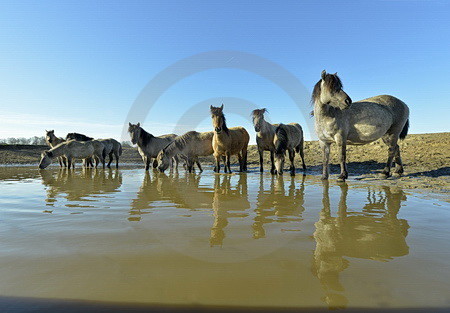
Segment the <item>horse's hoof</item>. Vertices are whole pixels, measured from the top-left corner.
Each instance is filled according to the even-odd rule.
[[[322,175],[321,178],[321,180],[328,180],[328,175]]]
[[[381,178],[388,178],[392,175],[388,172],[381,172],[380,174]]]
[[[337,182],[345,182],[345,179],[347,178],[342,177],[338,177]]]

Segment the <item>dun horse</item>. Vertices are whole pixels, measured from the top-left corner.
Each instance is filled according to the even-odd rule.
[[[152,158],[157,158],[159,152],[176,138],[177,136],[174,134],[167,135],[159,137],[156,137],[149,133],[144,130],[140,125],[140,123],[134,124],[129,123],[128,131],[130,135],[133,144],[137,144],[139,152],[142,158],[145,165],[145,171],[149,170],[150,164]],[[156,167],[158,163],[154,162],[153,166]],[[178,166],[178,160],[176,157],[175,160]],[[173,163],[172,161],[171,167],[173,167]]]
[[[231,155],[238,155],[239,163],[241,172],[247,170],[247,151],[249,139],[249,133],[242,127],[227,128],[226,121],[223,111],[223,103],[221,107],[216,107],[210,106],[214,130],[214,134],[212,142],[216,164],[214,170],[215,172],[220,173],[220,158],[223,157],[225,162],[224,167],[224,173],[231,173],[230,161]]]
[[[263,157],[264,151],[270,151],[271,167],[270,173],[275,174],[274,155],[275,148],[273,143],[276,127],[277,129],[278,124],[271,124],[264,120],[264,114],[268,111],[264,108],[262,109],[257,109],[252,112],[253,122],[256,135],[257,149],[258,147],[260,166],[260,172],[263,172]]]
[[[47,145],[51,147],[52,148],[65,141],[65,139],[58,137],[54,134],[54,130],[47,131],[46,129],[46,134],[45,138]],[[58,158],[59,163],[60,167],[67,167],[67,162],[66,160],[63,156]]]
[[[213,132],[205,132],[201,133],[194,131],[190,131],[178,137],[162,150],[160,152],[158,156],[158,169],[163,173],[169,166],[171,161],[176,155],[180,155],[184,156],[186,160],[187,169],[190,173],[193,171],[194,163],[196,163],[201,173],[203,171],[198,159],[199,156],[207,156],[213,154],[212,142]]]
[[[328,179],[329,173],[329,163],[330,145],[336,142],[340,151],[340,161],[341,171],[338,181],[344,181],[348,176],[346,161],[346,144],[360,145],[369,143],[381,138],[389,148],[386,166],[382,172],[383,177],[389,177],[392,164],[394,157],[397,164],[395,173],[399,175],[403,174],[403,168],[398,141],[406,137],[409,126],[409,108],[404,102],[390,95],[381,95],[352,103],[351,99],[343,90],[343,86],[337,74],[329,74],[324,70],[321,75],[321,79],[315,85],[312,96],[314,107],[315,127],[323,153],[323,172],[322,179]]]
[[[93,158],[95,161],[95,167],[97,168],[100,161],[102,164],[104,169],[105,167],[105,158],[107,154],[107,151],[103,142],[94,139],[85,135],[77,133],[68,133],[65,140],[87,141],[91,141],[96,151],[95,155]],[[87,159],[83,161],[86,162],[86,166],[90,166],[94,167],[93,163],[92,158],[87,158]],[[111,156],[110,158],[110,163],[111,161]],[[110,167],[109,165],[108,163],[108,167]]]
[[[79,133],[73,132],[75,133],[68,133],[66,136],[66,141],[72,140],[81,141],[89,141],[93,140],[93,138]],[[85,162],[87,167],[92,166],[90,167],[94,167],[93,161],[92,158],[88,158],[82,161]]]
[[[295,174],[295,167],[294,162],[295,152],[299,153],[302,161],[303,171],[306,167],[304,160],[304,142],[303,133],[302,129],[300,125],[296,123],[291,123],[286,125],[285,124],[281,124],[276,128],[274,137],[273,142],[275,150],[275,165],[277,174],[282,175],[284,166],[285,156],[286,151],[288,151],[291,164],[290,168],[290,172],[293,177]]]
[[[75,168],[75,159],[82,159],[84,160],[88,158],[95,157],[101,158],[103,154],[99,154],[96,150],[92,141],[81,141],[69,140],[71,141],[64,142],[49,150],[42,153],[41,158],[39,165],[39,169],[43,169],[47,167],[51,164],[53,158],[57,158],[62,156],[66,157],[67,161],[68,168],[72,167]]]

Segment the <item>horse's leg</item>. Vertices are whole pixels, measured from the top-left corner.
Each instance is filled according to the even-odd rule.
[[[243,171],[247,171],[247,160],[248,154],[247,147],[245,147],[242,153],[243,155]]]
[[[67,158],[64,156],[60,157],[62,158],[62,160],[64,167],[67,167]]]
[[[338,135],[335,139],[340,153],[340,164],[341,172],[338,178],[338,182],[343,182],[348,178],[348,174],[346,160],[346,141],[342,136]]]
[[[72,159],[71,158],[67,158],[67,163],[69,171],[70,169],[72,164],[70,163],[72,163]]]
[[[144,158],[143,156],[143,160],[145,165],[145,171],[148,171],[149,170],[151,158],[147,156],[145,156]]]
[[[273,174],[275,174],[274,156],[274,151],[270,151],[271,167],[270,173]]]
[[[99,163],[100,163],[100,160],[98,156],[96,156],[94,157],[95,163],[95,168],[97,168]]]
[[[157,168],[158,166],[158,162],[156,158],[155,157],[152,164],[153,168]],[[172,166],[172,162],[171,160],[171,165],[170,165],[172,168],[173,164]]]
[[[215,163],[214,172],[219,173],[220,171],[220,160],[221,156],[219,155],[214,155],[215,159]]]
[[[403,174],[404,171],[403,166],[403,165],[400,153],[400,148],[398,144],[397,145],[397,154],[396,152],[395,159],[396,167],[394,171],[395,174],[399,175],[399,176]]]
[[[63,167],[62,161],[62,157],[58,157],[58,160],[60,167]]]
[[[382,177],[388,178],[390,175],[390,171],[394,157],[396,156],[397,150],[398,144],[397,146],[398,137],[391,134],[386,134],[382,139],[388,146],[389,147],[388,152],[388,158],[385,167],[381,173]]]
[[[239,168],[240,166],[239,172],[243,172],[243,156],[241,151],[239,154],[238,152],[238,156]]]
[[[231,172],[230,162],[231,156],[228,152],[226,155],[226,166],[228,169],[228,173],[232,173]]]
[[[306,170],[306,165],[304,159],[304,140],[303,137],[299,146],[299,149],[298,149],[302,162],[302,166],[303,170]]]
[[[107,165],[108,168],[110,168],[111,163],[113,159],[113,151],[111,151],[109,155],[109,161]]]
[[[290,162],[291,162],[290,171],[291,176],[295,176],[295,167],[294,163],[295,153],[294,149],[288,149]]]
[[[322,180],[324,180],[328,179],[329,175],[329,169],[330,149],[330,143],[327,143],[319,140],[319,143],[322,149],[323,153],[323,169]]]
[[[114,155],[115,153],[116,165],[116,169],[120,168],[119,167],[119,152],[115,152]]]
[[[260,172],[263,172],[264,171],[263,166],[263,155],[264,151],[262,149],[258,149],[259,154],[260,168]]]
[[[195,161],[200,172],[200,173],[204,171],[203,170],[199,161],[197,157],[196,161]]]

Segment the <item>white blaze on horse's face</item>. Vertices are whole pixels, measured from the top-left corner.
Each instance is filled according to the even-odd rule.
[[[162,151],[160,151],[157,157],[158,167],[158,169],[160,172],[164,172],[170,165],[170,160],[168,156]]]
[[[47,167],[51,164],[51,159],[48,155],[47,152],[43,152],[41,155],[41,159],[39,164],[39,168],[41,169],[45,169]]]
[[[274,157],[274,160],[276,172],[278,175],[282,175],[283,173],[284,164],[285,160],[285,153],[276,154],[278,153],[276,153]]]

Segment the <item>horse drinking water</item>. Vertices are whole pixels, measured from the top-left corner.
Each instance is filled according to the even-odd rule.
[[[315,127],[323,153],[323,172],[322,179],[328,179],[329,173],[329,164],[330,144],[335,143],[339,146],[341,172],[337,181],[344,181],[348,176],[346,161],[346,144],[361,145],[369,143],[381,138],[388,147],[388,157],[386,165],[382,172],[383,177],[389,177],[393,159],[395,159],[396,166],[395,173],[399,175],[403,174],[403,168],[398,141],[406,137],[409,126],[409,108],[404,102],[390,95],[380,95],[356,102],[352,102],[351,98],[343,91],[343,86],[337,74],[330,74],[323,70],[320,79],[315,85],[312,96],[314,107]]]

